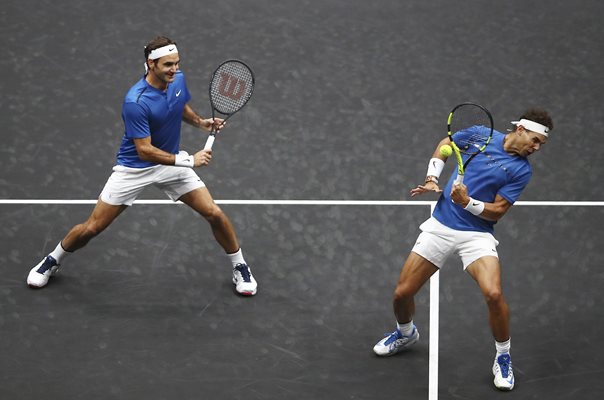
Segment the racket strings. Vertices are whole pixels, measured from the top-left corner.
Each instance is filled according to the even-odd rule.
[[[252,94],[254,83],[254,78],[250,69],[242,63],[233,61],[225,63],[218,68],[214,74],[210,86],[210,97],[213,107],[222,114],[228,115],[236,112],[242,108],[247,102]]]
[[[474,154],[482,151],[490,139],[492,131],[492,122],[487,113],[481,108],[472,104],[466,104],[459,107],[454,111],[449,128],[452,135],[452,139],[459,149],[461,153],[470,154]]]
[[[462,153],[469,154],[477,153],[482,150],[484,146],[488,143],[489,138],[488,131],[489,128],[482,126],[474,126],[469,129],[482,131],[485,133],[472,133],[469,135],[463,135],[463,131],[457,132],[459,133],[458,138],[455,138],[454,140]]]

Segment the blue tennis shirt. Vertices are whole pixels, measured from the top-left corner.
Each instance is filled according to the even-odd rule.
[[[180,145],[180,133],[182,121],[183,109],[191,97],[183,74],[178,71],[173,82],[169,84],[167,90],[163,91],[153,87],[146,81],[144,77],[131,87],[125,97],[122,109],[122,118],[124,122],[125,130],[121,145],[117,155],[117,164],[134,168],[144,168],[154,166],[158,163],[140,160],[133,139],[151,137],[152,145],[164,151],[174,154],[178,153]]]
[[[468,193],[472,198],[486,202],[493,203],[497,194],[513,204],[531,179],[532,169],[527,158],[507,153],[503,147],[504,134],[494,130],[492,140],[483,152],[478,154],[468,165],[464,178],[464,183],[467,187]],[[472,214],[459,205],[452,202],[450,195],[453,183],[457,176],[456,168],[440,197],[434,210],[433,215],[439,222],[453,229],[465,231],[476,231],[493,233],[495,222],[486,220]],[[464,161],[469,156],[463,156]]]

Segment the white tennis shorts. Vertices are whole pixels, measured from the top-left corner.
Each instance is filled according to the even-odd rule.
[[[498,254],[496,248],[499,243],[492,234],[484,232],[465,231],[455,230],[448,227],[442,224],[433,217],[431,217],[420,225],[420,234],[412,250],[413,251],[429,261],[439,268],[443,266],[450,255],[454,253],[459,255],[462,261],[464,270],[473,262],[484,256],[493,256],[498,258]]]
[[[147,186],[154,185],[164,192],[171,200],[176,201],[183,195],[191,191],[201,187],[205,187],[204,183],[192,168],[161,165],[145,168],[131,168],[119,165],[113,166],[113,172],[107,181],[100,195],[100,199],[104,202],[113,205],[132,205],[135,200]]]

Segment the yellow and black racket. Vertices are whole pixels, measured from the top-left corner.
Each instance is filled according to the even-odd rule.
[[[456,184],[462,184],[464,176],[465,170],[472,159],[478,154],[484,151],[492,138],[493,130],[493,119],[491,113],[483,106],[473,103],[463,103],[454,107],[448,117],[448,134],[457,162],[458,175],[455,181]]]

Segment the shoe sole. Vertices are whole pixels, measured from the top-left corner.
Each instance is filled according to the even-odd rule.
[[[234,281],[233,284],[235,286],[235,290],[238,294],[243,296],[248,297],[254,296],[257,292],[257,290],[249,291],[243,291],[241,292],[237,291],[236,287],[236,283]]]
[[[495,386],[496,388],[501,391],[509,391],[513,390],[514,386],[513,384],[511,387],[500,387],[496,385]]]
[[[257,290],[250,291],[246,291],[240,292],[236,290],[236,287],[237,283],[235,279],[232,280],[233,285],[235,285],[235,291],[239,294],[247,297],[254,296],[257,292]]]
[[[46,285],[39,286],[32,284],[28,282],[27,284],[29,288],[34,289],[40,289],[44,287]]]
[[[388,357],[393,356],[401,352],[404,352],[409,350],[411,346],[412,346],[419,341],[419,333],[417,339],[412,342],[405,345],[405,347],[401,348],[389,353],[381,354],[377,353],[374,348],[374,354],[379,357]]]

